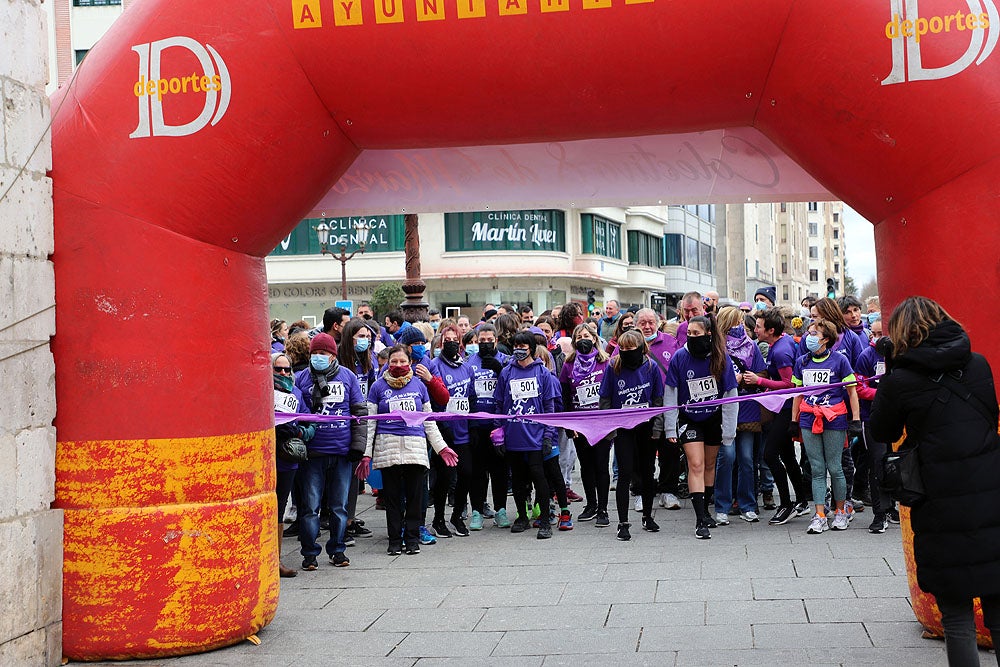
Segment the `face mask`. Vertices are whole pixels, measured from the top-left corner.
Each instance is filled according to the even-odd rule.
[[[819,336],[810,334],[806,336],[806,347],[809,351],[813,353],[817,353],[822,347]]]
[[[313,368],[318,371],[325,371],[330,368],[331,362],[328,356],[320,354],[315,354],[310,356],[310,363]]]
[[[420,359],[424,357],[427,351],[426,345],[420,344],[411,346],[412,356],[415,359]]]
[[[389,374],[393,377],[398,378],[403,377],[410,373],[410,365],[406,365],[402,366],[389,366]]]
[[[702,336],[688,337],[686,342],[688,349],[692,355],[698,358],[706,358],[711,355],[712,347],[712,337],[707,335]]]
[[[368,350],[370,345],[370,338],[360,338],[355,341],[355,352],[364,352]]]
[[[636,369],[641,365],[643,357],[643,353],[639,348],[631,350],[620,350],[619,355],[625,368]]]
[[[574,346],[577,352],[583,355],[588,355],[592,352],[594,348],[594,342],[588,339],[580,339],[575,342]]]
[[[274,377],[274,381],[280,385],[285,392],[291,392],[293,387],[293,378],[290,376],[279,375],[275,374]]]
[[[879,319],[880,315],[880,313],[871,313],[867,315],[869,323],[870,324],[872,324]]]
[[[456,341],[448,341],[443,343],[443,348],[442,348],[444,356],[449,359],[456,359],[459,354],[459,343]]]
[[[737,326],[728,330],[727,335],[733,338],[741,338],[745,336],[745,328],[741,326]]]
[[[471,356],[479,353],[479,345],[475,343],[471,343],[466,346],[466,353]]]
[[[491,342],[484,342],[479,344],[478,348],[480,356],[485,357],[490,357],[495,356],[496,350],[495,343]]]
[[[768,305],[763,301],[759,301],[754,303],[754,309],[762,311],[767,309]]]
[[[656,338],[657,337],[657,333],[655,332],[649,336],[646,336],[645,339],[646,342],[649,343],[653,342]]]
[[[439,321],[433,321],[435,322],[430,322],[430,324],[432,328],[435,332],[438,328],[440,323]]]
[[[584,318],[581,316],[576,316],[573,321],[575,326],[578,326],[584,322]]]
[[[372,319],[372,315],[365,313],[367,314],[362,315],[362,318],[366,320],[370,320]]]
[[[524,348],[518,348],[513,350],[513,357],[518,361],[523,361],[527,359],[530,355],[528,350]]]

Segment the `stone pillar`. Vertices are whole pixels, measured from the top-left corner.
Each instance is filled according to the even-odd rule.
[[[420,245],[418,225],[418,216],[414,214],[408,214],[404,216],[405,228],[405,264],[406,278],[401,287],[407,297],[400,305],[405,320],[409,322],[424,321],[428,320],[428,309],[429,305],[424,298],[424,291],[427,285],[421,280]]]
[[[55,414],[54,365],[48,341],[55,331],[53,266],[48,257],[53,251],[53,218],[51,181],[45,175],[51,164],[48,99],[44,92],[47,76],[47,39],[44,10],[38,0],[9,0],[0,4],[0,70],[0,307],[0,446],[0,574],[0,665],[60,665],[61,659],[62,561],[62,511],[49,509],[54,497],[56,436],[53,421]]]

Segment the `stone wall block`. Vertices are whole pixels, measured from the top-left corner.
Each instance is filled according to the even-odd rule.
[[[28,171],[42,173],[51,167],[50,139],[47,133],[49,118],[49,103],[43,89],[33,89],[10,80],[3,80],[2,102],[6,147],[4,162],[18,169],[25,165]]]
[[[52,189],[51,180],[43,175],[26,171],[18,177],[18,170],[11,166],[0,166],[0,193],[4,192],[13,182],[13,187],[4,199],[0,201],[0,252],[20,257],[46,258],[54,252]]]
[[[47,65],[48,59],[47,47],[46,14],[38,8],[38,2],[14,2],[8,1],[0,3],[0,43],[17,44],[16,48],[0,50],[0,75],[22,82],[36,88],[43,89],[48,77]]]
[[[22,430],[15,437],[17,445],[17,505],[16,509],[19,514],[26,514],[47,509],[54,500],[55,474],[55,455],[56,443],[55,430],[49,427]]]
[[[33,664],[38,660],[3,660],[4,651],[22,651],[27,649],[17,643],[24,640],[22,636],[39,627],[37,609],[38,586],[35,538],[36,530],[32,516],[0,523],[0,563],[5,564],[0,569],[0,620],[0,665]],[[44,640],[38,639],[38,656],[44,652]],[[5,648],[5,642],[17,644],[14,648]],[[9,641],[16,638],[21,638],[14,642]]]
[[[63,510],[47,510],[38,514],[35,524],[38,567],[38,624],[49,627],[60,625],[58,635],[61,641],[61,611],[63,568]],[[61,646],[55,656],[61,659]]]
[[[3,377],[4,399],[0,401],[0,433],[16,433],[23,428],[34,427],[50,427],[56,412],[54,389],[54,365],[52,356],[47,343],[43,341],[40,345],[33,343],[31,349],[15,354],[4,361],[0,362],[0,377]],[[4,344],[0,341],[0,349],[14,350],[14,344]]]

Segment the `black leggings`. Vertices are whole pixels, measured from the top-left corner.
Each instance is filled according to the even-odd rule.
[[[433,522],[444,521],[444,515],[452,477],[455,473],[455,469],[447,466],[439,455],[433,452],[429,452],[431,466],[430,475],[430,495],[429,499],[434,509]],[[446,440],[448,447],[454,449],[454,445]]]
[[[482,513],[487,496],[487,487],[492,483],[493,510],[498,511],[505,508],[506,504],[509,471],[506,461],[496,450],[490,438],[490,429],[472,428],[470,432],[470,445],[472,468],[469,492],[472,509]]]
[[[453,469],[455,482],[454,489],[454,502],[452,518],[460,518],[465,509],[470,493],[473,470],[473,464],[471,454],[471,447],[469,443],[451,445],[458,456],[457,466]]]
[[[586,506],[593,508],[607,512],[610,481],[609,464],[611,444],[610,440],[606,438],[593,445],[583,436],[577,435],[574,439],[578,460],[580,461],[581,477],[586,499]]]
[[[630,498],[630,483],[634,472],[640,483],[644,517],[651,516],[654,496],[656,490],[654,484],[654,470],[656,455],[656,446],[651,437],[651,424],[647,422],[630,429],[619,429],[615,438],[615,450],[619,467],[619,479],[616,489],[616,502],[620,523],[627,523]]]
[[[557,455],[543,461],[543,468],[550,491],[550,496],[554,494],[560,508],[568,508],[569,505],[567,496],[567,492],[559,461],[559,456]]]
[[[533,451],[507,451],[506,456],[511,472],[515,505],[518,518],[528,519],[530,517],[524,513],[528,503],[528,492],[533,483],[535,490],[535,496],[540,508],[540,517],[547,521],[549,514],[550,489],[546,478],[541,450]]]
[[[795,457],[794,444],[788,433],[792,409],[789,401],[768,426],[764,438],[764,460],[772,474],[782,505],[792,505],[788,482],[790,478],[796,495],[796,501],[800,502],[806,500],[812,494],[806,488],[800,467]]]

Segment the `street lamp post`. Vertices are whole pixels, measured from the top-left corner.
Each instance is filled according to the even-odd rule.
[[[366,248],[368,235],[371,228],[366,222],[359,220],[354,226],[358,240],[358,249],[347,255],[347,244],[340,244],[339,255],[327,249],[331,228],[326,222],[322,222],[315,228],[322,255],[328,255],[340,261],[342,270],[341,282],[342,292],[342,300],[347,301],[346,263],[358,253],[364,253]]]

